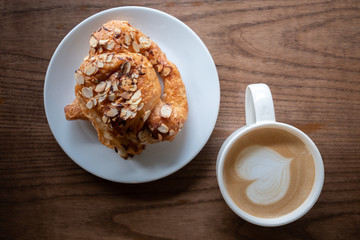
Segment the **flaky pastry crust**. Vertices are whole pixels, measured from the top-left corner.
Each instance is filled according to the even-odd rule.
[[[112,20],[106,23],[97,31],[92,34],[89,41],[90,47],[89,55],[85,57],[84,61],[74,75],[76,80],[75,92],[76,98],[74,102],[65,107],[65,115],[68,120],[87,119],[91,121],[98,133],[99,139],[104,145],[117,151],[121,157],[126,158],[140,153],[146,144],[167,140],[171,141],[181,129],[187,118],[188,110],[186,91],[179,72],[175,64],[167,60],[166,56],[156,44],[137,29],[132,27],[128,22]],[[156,72],[162,77],[164,86],[163,94],[161,96],[161,88]]]

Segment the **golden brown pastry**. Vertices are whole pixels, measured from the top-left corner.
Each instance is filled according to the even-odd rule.
[[[64,108],[65,114],[66,119],[69,120],[78,120],[76,119],[88,120],[88,119],[83,113],[80,108],[78,99],[76,97],[75,99],[72,103],[68,105]]]
[[[89,54],[74,75],[77,82],[75,89],[76,100],[65,108],[65,115],[68,120],[81,119],[88,119],[92,122],[98,133],[100,141],[105,145],[118,151],[120,156],[125,158],[140,153],[146,143],[152,143],[165,140],[173,140],[175,136],[181,129],[187,118],[188,110],[185,87],[177,68],[174,64],[167,60],[166,56],[157,45],[137,29],[133,28],[130,24],[124,21],[110,21],[90,36],[90,49]],[[161,97],[161,87],[156,72],[163,78],[164,92]]]

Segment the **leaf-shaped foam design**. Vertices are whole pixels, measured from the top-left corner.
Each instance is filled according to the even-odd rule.
[[[238,160],[237,171],[238,175],[246,180],[253,181],[247,188],[246,192],[249,199],[255,203],[265,205],[273,203],[281,199],[287,192],[290,182],[290,164],[292,159],[285,158],[277,152],[267,147],[255,145],[246,148],[242,151]]]

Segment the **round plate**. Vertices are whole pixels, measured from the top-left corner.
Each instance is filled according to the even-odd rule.
[[[219,80],[215,65],[209,52],[199,37],[187,26],[177,19],[161,11],[140,7],[120,7],[107,10],[96,14],[83,21],[67,34],[55,51],[49,64],[45,80],[44,91],[44,99],[46,115],[52,132],[60,146],[73,161],[92,174],[108,180],[124,183],[142,183],[162,178],[182,168],[196,156],[206,143],[210,136],[215,125],[219,109],[220,97]],[[188,119],[182,130],[172,142],[164,142],[148,145],[142,153],[129,160],[124,160],[112,150],[106,147],[99,142],[96,132],[89,121],[78,120],[74,121],[66,121],[63,108],[74,100],[74,73],[90,50],[88,42],[91,34],[109,20],[126,20],[156,42],[166,54],[168,59],[177,65],[185,85],[187,93],[189,109]]]

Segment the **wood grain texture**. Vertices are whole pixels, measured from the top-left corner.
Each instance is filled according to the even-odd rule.
[[[55,140],[47,124],[43,102],[43,87],[46,70],[53,52],[64,36],[82,20],[102,10],[130,3],[126,1],[58,1],[0,1],[1,16],[0,33],[0,233],[0,239],[238,239],[360,239],[360,2],[355,0],[341,1],[280,0],[260,1],[163,1],[157,0],[131,2],[131,4],[150,7],[164,11],[183,21],[197,33],[207,46],[217,66],[221,88],[221,103],[219,115],[213,134],[204,148],[191,163],[171,176],[154,182],[137,185],[118,184],[103,180],[91,175],[80,168],[64,153]],[[244,94],[246,85],[259,82],[267,83],[272,90],[277,120],[294,125],[309,134],[321,151],[325,167],[325,182],[322,194],[313,209],[301,219],[286,226],[275,228],[263,228],[245,222],[232,213],[223,200],[216,182],[215,165],[217,153],[222,143],[230,133],[244,124]]]

